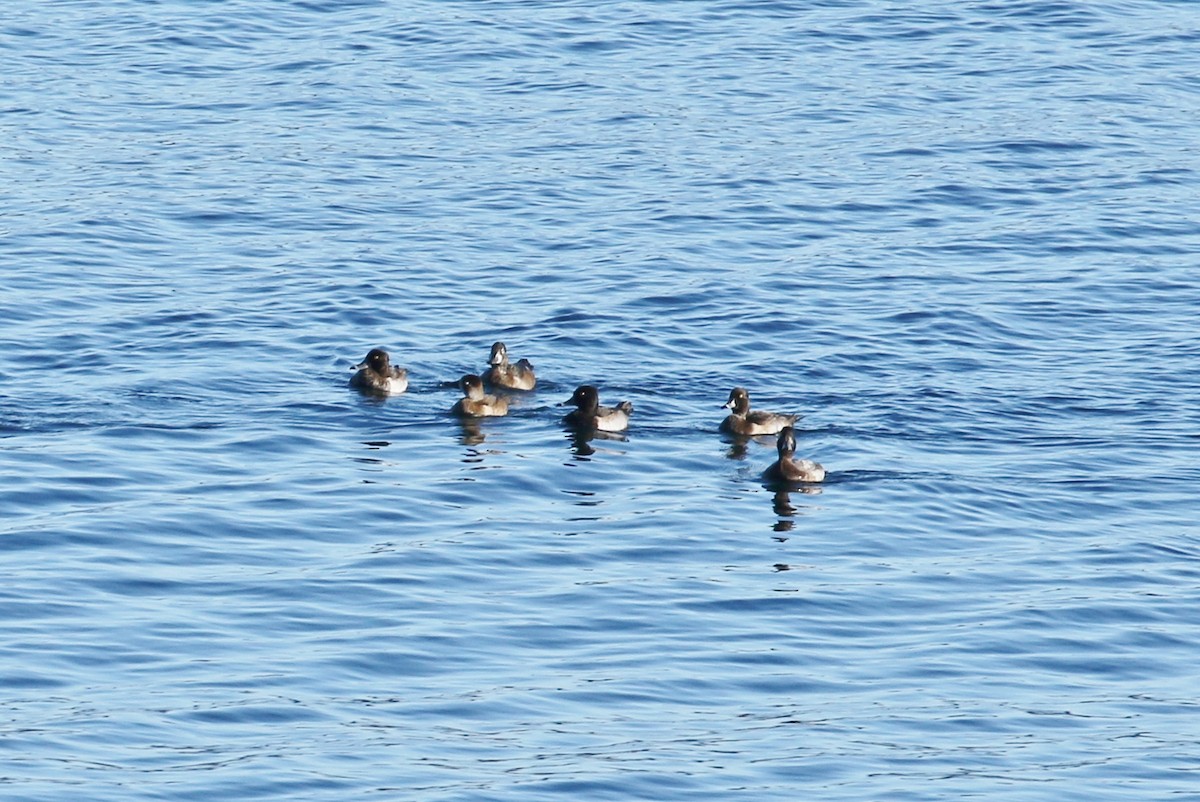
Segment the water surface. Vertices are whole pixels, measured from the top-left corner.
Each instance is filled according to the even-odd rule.
[[[823,799],[1195,800],[1200,535],[1194,522],[1200,406],[1196,380],[1200,187],[1194,132],[1200,97],[1200,16],[1189,3],[1143,2],[671,2],[667,3],[15,1],[0,27],[0,205],[0,644],[0,782],[8,800],[250,799]],[[800,451],[830,469],[825,485],[780,492],[759,480],[775,453],[770,437],[735,443],[716,432],[730,387],[747,386],[757,407],[801,413]],[[465,427],[447,416],[459,375],[482,370],[494,339],[537,365],[541,383],[505,418]],[[562,429],[559,403],[584,381],[637,410],[625,436],[585,441]],[[410,370],[410,393],[381,401],[348,390],[349,367],[380,345]]]

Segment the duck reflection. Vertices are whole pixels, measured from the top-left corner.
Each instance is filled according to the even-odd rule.
[[[589,444],[595,434],[587,430],[579,429],[575,429],[568,432],[568,438],[571,443],[571,449],[575,457],[584,458],[589,457],[595,453],[595,449]]]
[[[479,420],[471,418],[459,418],[460,430],[460,443],[465,446],[474,446],[483,443],[486,438]]]
[[[762,435],[754,436],[729,433],[725,433],[724,439],[729,445],[725,455],[728,459],[739,461],[745,460],[749,453],[749,443],[754,442],[764,446],[773,446],[775,442],[775,437]]]
[[[595,441],[608,441],[627,442],[628,438],[623,434],[583,428],[568,429],[567,436],[574,456],[581,458],[587,458],[596,453],[596,448],[591,444]]]
[[[796,515],[797,509],[791,502],[790,491],[782,489],[775,491],[773,498],[773,509],[775,514],[783,518],[790,518]]]
[[[746,436],[736,435],[731,435],[727,437],[729,443],[729,447],[726,453],[726,457],[731,460],[740,461],[744,460],[747,456],[748,450],[747,446],[751,438]]]
[[[350,456],[352,461],[368,465],[376,466],[385,464],[385,460],[379,457],[355,456]],[[390,446],[392,444],[388,441],[363,441],[363,445],[367,447],[368,450],[377,452]]]
[[[778,533],[789,532],[793,530],[795,526],[794,517],[797,513],[797,508],[791,503],[790,492],[782,489],[775,492],[773,498],[773,510],[779,518],[773,526],[773,530]]]
[[[798,493],[805,495],[816,495],[822,492],[820,487],[804,486],[794,486],[790,487],[775,487],[772,499],[773,510],[778,519],[772,526],[773,531],[777,533],[786,533],[794,530],[797,517],[803,513],[803,509],[793,504],[791,494]]]

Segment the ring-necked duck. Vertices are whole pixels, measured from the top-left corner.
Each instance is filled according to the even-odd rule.
[[[765,470],[763,475],[768,481],[803,482],[815,483],[823,481],[826,475],[824,467],[810,459],[794,459],[796,445],[793,427],[787,426],[779,434],[777,441],[778,459]]]
[[[509,362],[506,346],[503,342],[497,342],[492,345],[489,361],[490,366],[483,374],[483,380],[496,387],[521,390],[531,390],[535,388],[536,380],[533,366],[528,360],[523,358],[514,364]]]
[[[600,406],[597,387],[589,385],[582,385],[577,388],[571,398],[558,406],[574,404],[577,408],[564,416],[564,422],[572,427],[607,432],[620,432],[627,428],[633,408],[630,402],[622,401],[613,408]]]
[[[508,410],[508,402],[505,398],[485,394],[481,377],[474,374],[466,374],[460,381],[460,385],[464,393],[465,397],[458,400],[451,410],[452,414],[466,418],[474,418],[506,415]]]
[[[793,425],[800,416],[791,414],[783,414],[757,410],[751,411],[748,392],[743,387],[736,387],[730,391],[728,401],[722,406],[731,410],[731,414],[723,420],[720,427],[722,431],[748,436],[778,434],[784,427]]]
[[[351,386],[364,391],[381,394],[399,394],[405,392],[408,386],[407,369],[391,366],[388,352],[378,347],[369,351],[364,360],[351,369],[357,371],[350,379]]]

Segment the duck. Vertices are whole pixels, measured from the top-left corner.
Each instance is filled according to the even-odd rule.
[[[408,386],[407,369],[391,365],[389,352],[380,348],[374,348],[369,351],[363,361],[351,369],[357,371],[350,379],[350,386],[365,391],[379,394],[392,395],[404,393]]]
[[[815,483],[822,482],[826,476],[826,469],[820,464],[808,459],[794,459],[796,445],[793,426],[785,426],[779,433],[777,441],[778,459],[765,470],[763,475],[766,480],[774,482],[794,482]]]
[[[522,358],[514,364],[509,362],[507,350],[505,343],[498,341],[492,345],[489,360],[490,367],[483,373],[483,380],[496,387],[520,390],[533,390],[536,384],[536,378],[533,365],[526,359]]]
[[[732,411],[720,424],[721,431],[748,436],[778,434],[784,427],[791,426],[799,419],[800,415],[775,413],[759,410],[751,411],[749,395],[746,389],[737,386],[730,391],[729,397],[723,407]]]
[[[482,380],[480,376],[473,374],[467,374],[462,377],[460,384],[465,397],[458,400],[452,408],[451,413],[464,418],[474,418],[498,416],[505,416],[508,411],[508,402],[505,398],[485,394]]]
[[[622,401],[613,408],[600,406],[597,387],[590,385],[580,385],[569,399],[558,406],[575,405],[577,408],[564,416],[564,423],[575,428],[607,432],[621,432],[627,428],[633,407],[629,401]]]

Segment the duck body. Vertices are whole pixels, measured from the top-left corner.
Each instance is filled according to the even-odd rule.
[[[503,416],[508,413],[508,402],[506,398],[485,394],[481,377],[473,374],[467,374],[459,381],[464,393],[464,397],[458,400],[452,408],[450,413],[463,418],[473,418]]]
[[[792,414],[783,414],[751,409],[748,392],[744,388],[736,387],[730,393],[728,401],[722,406],[732,411],[719,425],[722,431],[744,436],[769,435],[778,434],[783,428],[794,425],[800,416]]]
[[[577,388],[571,398],[559,405],[575,405],[576,409],[564,416],[564,423],[574,428],[607,432],[620,432],[626,430],[634,407],[627,401],[622,401],[614,407],[604,407],[599,404],[598,391],[596,387],[589,385],[582,385]]]
[[[509,362],[506,346],[503,342],[495,342],[492,347],[489,359],[489,367],[482,376],[483,380],[495,387],[520,390],[532,390],[536,385],[536,377],[533,366],[528,360],[523,358],[514,363]]]
[[[787,426],[779,434],[777,442],[778,459],[764,471],[763,478],[770,482],[799,483],[821,483],[826,477],[826,469],[815,461],[808,459],[795,459],[794,454],[796,447],[793,427]]]
[[[349,381],[350,386],[362,391],[382,395],[392,395],[404,393],[408,386],[407,370],[390,364],[390,356],[385,349],[375,348],[368,352],[364,360],[351,368],[356,371]]]

